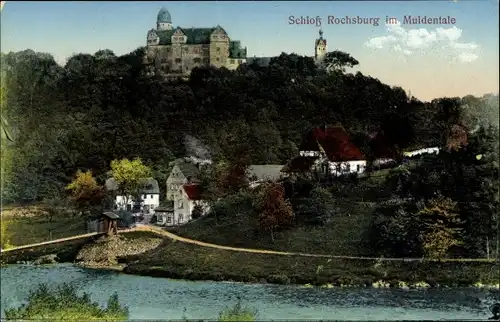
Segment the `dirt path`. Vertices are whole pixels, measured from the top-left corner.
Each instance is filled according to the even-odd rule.
[[[318,254],[314,254],[290,252],[275,251],[271,250],[256,249],[232,247],[219,245],[186,238],[179,236],[160,228],[152,226],[139,226],[131,230],[150,231],[180,242],[198,245],[200,246],[232,251],[253,253],[281,255],[288,256],[297,256],[321,258],[340,259],[368,260],[391,261],[399,261],[408,262],[423,261],[423,258],[387,258],[365,257],[345,256],[341,256]],[[440,261],[455,262],[495,262],[495,259],[444,259]]]
[[[298,256],[319,258],[340,259],[365,260],[392,261],[415,262],[423,261],[423,258],[387,258],[367,257],[345,256],[340,256],[321,254],[315,254],[291,252],[286,252],[269,250],[233,247],[214,244],[191,239],[179,236],[158,227],[141,225],[131,229],[121,230],[117,233],[123,233],[137,231],[148,231],[180,242],[218,249],[241,252],[264,254],[269,254],[287,256]],[[2,250],[1,253],[38,247],[40,246],[54,244],[72,240],[81,239],[103,234],[105,233],[89,233],[65,238],[33,244],[20,246]],[[486,259],[445,259],[439,260],[445,262],[495,262],[495,259]]]
[[[1,253],[10,252],[18,250],[33,248],[41,246],[59,243],[67,241],[81,239],[104,234],[102,233],[87,233],[89,234],[85,234],[68,237],[55,240],[52,240],[38,243],[20,246],[13,247],[8,249],[3,250],[2,248]]]

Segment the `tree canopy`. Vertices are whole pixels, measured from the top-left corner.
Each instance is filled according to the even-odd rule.
[[[448,98],[426,103],[409,97],[403,89],[384,84],[377,79],[360,73],[346,73],[347,68],[357,65],[358,61],[349,54],[340,52],[329,53],[327,62],[338,72],[326,73],[309,57],[285,53],[271,59],[269,65],[245,64],[233,71],[208,67],[194,69],[188,80],[169,80],[145,76],[142,64],[144,49],[140,48],[128,54],[117,57],[111,50],[101,50],[93,54],[74,54],[64,66],[59,66],[51,55],[28,50],[1,54],[2,96],[8,109],[2,111],[15,141],[9,144],[4,174],[6,181],[2,193],[5,201],[31,202],[41,200],[58,192],[63,193],[78,169],[92,172],[101,184],[107,177],[112,160],[140,158],[156,179],[163,182],[171,160],[193,153],[186,143],[186,136],[194,137],[203,145],[215,162],[227,162],[238,174],[247,164],[284,164],[295,155],[304,134],[312,128],[326,124],[342,124],[351,137],[365,137],[376,132],[384,132],[392,145],[405,149],[440,145],[450,122],[457,119],[454,110],[469,106],[470,114],[478,117],[464,126],[471,127],[486,122],[478,111],[495,109],[495,98]]]

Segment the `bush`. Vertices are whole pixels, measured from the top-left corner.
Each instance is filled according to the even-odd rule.
[[[209,216],[215,216],[218,218],[223,218],[227,216],[232,216],[236,213],[247,213],[251,214],[255,212],[255,209],[253,205],[253,199],[250,193],[245,191],[240,191],[238,194],[230,195],[214,203],[210,211]]]
[[[295,212],[298,220],[302,221],[307,224],[316,225],[321,225],[327,222],[328,218],[333,214],[333,196],[328,190],[320,187],[314,187],[306,198],[297,199],[295,203]]]
[[[192,211],[192,219],[196,219],[202,216],[203,212],[203,209],[201,205],[195,205]]]
[[[128,316],[128,308],[120,305],[116,293],[109,298],[106,308],[101,308],[98,303],[92,302],[89,295],[85,292],[82,296],[78,296],[76,288],[68,284],[63,284],[52,290],[51,290],[44,284],[40,284],[37,289],[31,292],[27,299],[27,303],[18,308],[13,308],[5,310],[5,316],[7,320],[25,320],[29,319],[66,320],[82,321],[94,319],[107,320],[127,320]]]
[[[232,308],[227,308],[220,313],[219,317],[219,321],[255,321],[257,316],[256,310],[251,309],[247,307],[242,307],[240,298],[238,301]]]

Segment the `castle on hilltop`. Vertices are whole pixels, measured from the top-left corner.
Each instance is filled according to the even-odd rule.
[[[156,29],[149,30],[147,34],[147,41],[146,52],[144,62],[149,68],[147,68],[149,74],[154,74],[158,72],[165,75],[173,74],[180,75],[185,75],[190,73],[193,68],[203,66],[207,66],[224,67],[230,69],[235,69],[241,64],[246,63],[247,53],[247,49],[242,47],[240,41],[234,41],[230,39],[226,31],[219,25],[212,28],[189,28],[173,27],[171,16],[169,12],[166,8],[162,8],[157,15],[157,20]]]

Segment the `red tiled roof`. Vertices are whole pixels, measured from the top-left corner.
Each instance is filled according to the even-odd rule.
[[[190,201],[191,200],[200,200],[201,198],[201,190],[199,185],[195,184],[186,184],[182,186],[187,195]]]
[[[318,151],[322,148],[329,160],[330,161],[343,161],[364,160],[365,156],[357,146],[351,142],[344,128],[340,126],[335,126],[337,127],[316,128],[309,132],[300,146],[300,151]]]

